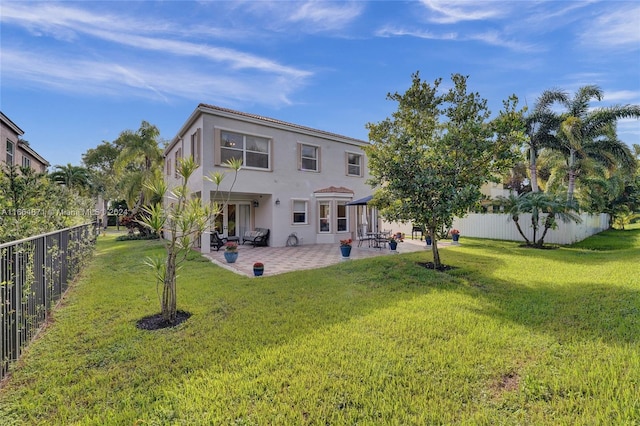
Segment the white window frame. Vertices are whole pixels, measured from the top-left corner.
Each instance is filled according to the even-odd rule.
[[[328,201],[318,201],[318,233],[325,233],[329,234],[332,233],[331,213],[332,209],[332,202]],[[323,209],[326,205],[326,215],[323,214]],[[323,223],[327,225],[327,229],[323,229]]]
[[[347,176],[351,176],[362,177],[363,175],[362,171],[363,171],[363,157],[362,153],[346,151],[345,155],[346,171]],[[349,162],[349,156],[357,156],[359,160],[357,164],[353,164]],[[350,167],[358,167],[358,174],[351,173]]]
[[[23,156],[22,159],[22,166],[25,167],[31,167],[31,159],[29,157]]]
[[[167,176],[171,176],[171,169],[172,159],[169,157],[167,157],[166,160],[166,174]]]
[[[313,172],[320,172],[321,147],[319,146],[306,143],[298,142],[298,169],[302,171]],[[314,150],[315,157],[304,156],[304,152],[305,148],[310,148]],[[315,161],[315,168],[306,168],[304,164],[305,160],[310,161]]]
[[[348,209],[346,201],[336,201],[336,233],[340,233],[349,232],[349,216]],[[344,207],[344,216],[340,216],[340,206]],[[344,223],[344,230],[340,226],[342,220]]]
[[[309,199],[291,199],[291,219],[292,225],[309,225]],[[304,214],[304,222],[296,221],[296,214],[300,214]],[[304,203],[304,210],[296,210],[296,203]]]

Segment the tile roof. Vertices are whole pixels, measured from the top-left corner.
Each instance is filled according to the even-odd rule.
[[[281,125],[307,131],[323,134],[330,137],[339,138],[350,140],[360,143],[364,143],[368,144],[370,142],[326,131],[300,125],[275,119],[263,116],[234,110],[217,106],[201,103],[199,107],[225,112],[250,118],[274,124]]]
[[[344,187],[340,187],[330,186],[331,187],[320,189],[313,192],[316,193],[345,193],[352,194],[355,192],[352,190]]]

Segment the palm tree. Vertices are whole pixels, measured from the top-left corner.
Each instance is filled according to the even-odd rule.
[[[633,158],[629,149],[624,149],[624,145],[615,138],[615,125],[618,119],[633,117],[640,118],[640,105],[618,105],[590,110],[589,105],[592,99],[600,101],[603,97],[603,91],[597,86],[590,85],[579,88],[573,97],[563,102],[566,111],[556,116],[560,124],[550,138],[545,139],[544,146],[562,152],[567,162],[568,172],[567,201],[571,203],[573,199],[578,160],[589,157],[599,161],[611,162],[616,161],[624,165],[633,164]]]
[[[115,143],[121,150],[115,163],[115,167],[124,185],[123,191],[127,194],[127,202],[132,207],[132,215],[136,214],[143,205],[149,203],[149,196],[142,183],[146,181],[152,181],[155,175],[161,173],[162,153],[157,140],[159,133],[158,128],[143,120],[137,132],[127,130],[121,133]]]
[[[502,197],[501,202],[504,207],[506,212],[510,215],[518,230],[528,246],[539,248],[544,247],[544,240],[549,229],[556,229],[558,218],[564,222],[573,221],[577,223],[581,221],[580,217],[571,211],[563,197],[543,192],[530,192],[515,196],[511,196],[507,198]],[[533,230],[533,236],[531,240],[528,239],[521,229],[519,222],[520,215],[527,213],[531,215],[531,227]],[[538,237],[541,227],[543,233]]]
[[[525,119],[527,139],[530,175],[532,192],[538,192],[537,156],[539,151],[543,146],[551,144],[554,137],[554,133],[560,122],[560,118],[551,109],[555,103],[565,103],[569,96],[564,92],[554,89],[544,91],[537,100],[533,110]]]
[[[57,165],[53,167],[57,170],[49,174],[52,181],[65,186],[70,189],[75,189],[79,192],[83,192],[89,189],[91,181],[89,172],[86,168],[78,166],[74,166],[69,163],[65,166]]]

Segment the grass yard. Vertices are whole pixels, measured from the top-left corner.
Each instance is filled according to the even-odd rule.
[[[640,228],[624,231],[609,231],[575,245],[554,250],[521,249],[517,243],[464,238],[463,245],[441,250],[443,261],[458,268],[445,274],[424,269],[416,263],[432,260],[428,252],[344,262],[325,269],[254,278],[240,277],[195,255],[181,272],[178,285],[178,307],[194,315],[178,328],[151,332],[136,329],[136,320],[160,311],[151,271],[142,265],[143,257],[162,251],[157,242],[141,241],[117,242],[111,237],[100,237],[95,258],[72,289],[50,327],[33,343],[0,393],[0,424],[163,425],[297,425],[554,424],[640,424]]]

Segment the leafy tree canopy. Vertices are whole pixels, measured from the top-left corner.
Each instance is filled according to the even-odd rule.
[[[432,246],[435,266],[441,267],[435,236],[435,230],[450,226],[455,216],[462,216],[481,199],[480,187],[512,167],[519,155],[518,149],[522,142],[524,126],[521,111],[517,111],[517,98],[513,97],[504,102],[504,109],[495,120],[489,122],[490,112],[487,107],[487,101],[478,94],[467,90],[467,77],[457,74],[452,75],[453,87],[445,91],[440,90],[442,79],[438,79],[431,85],[421,80],[418,72],[412,75],[412,86],[403,94],[387,94],[388,99],[398,102],[398,110],[381,122],[367,124],[372,145],[366,148],[371,176],[369,183],[378,188],[373,201],[388,221],[410,221],[428,231],[434,242]]]

